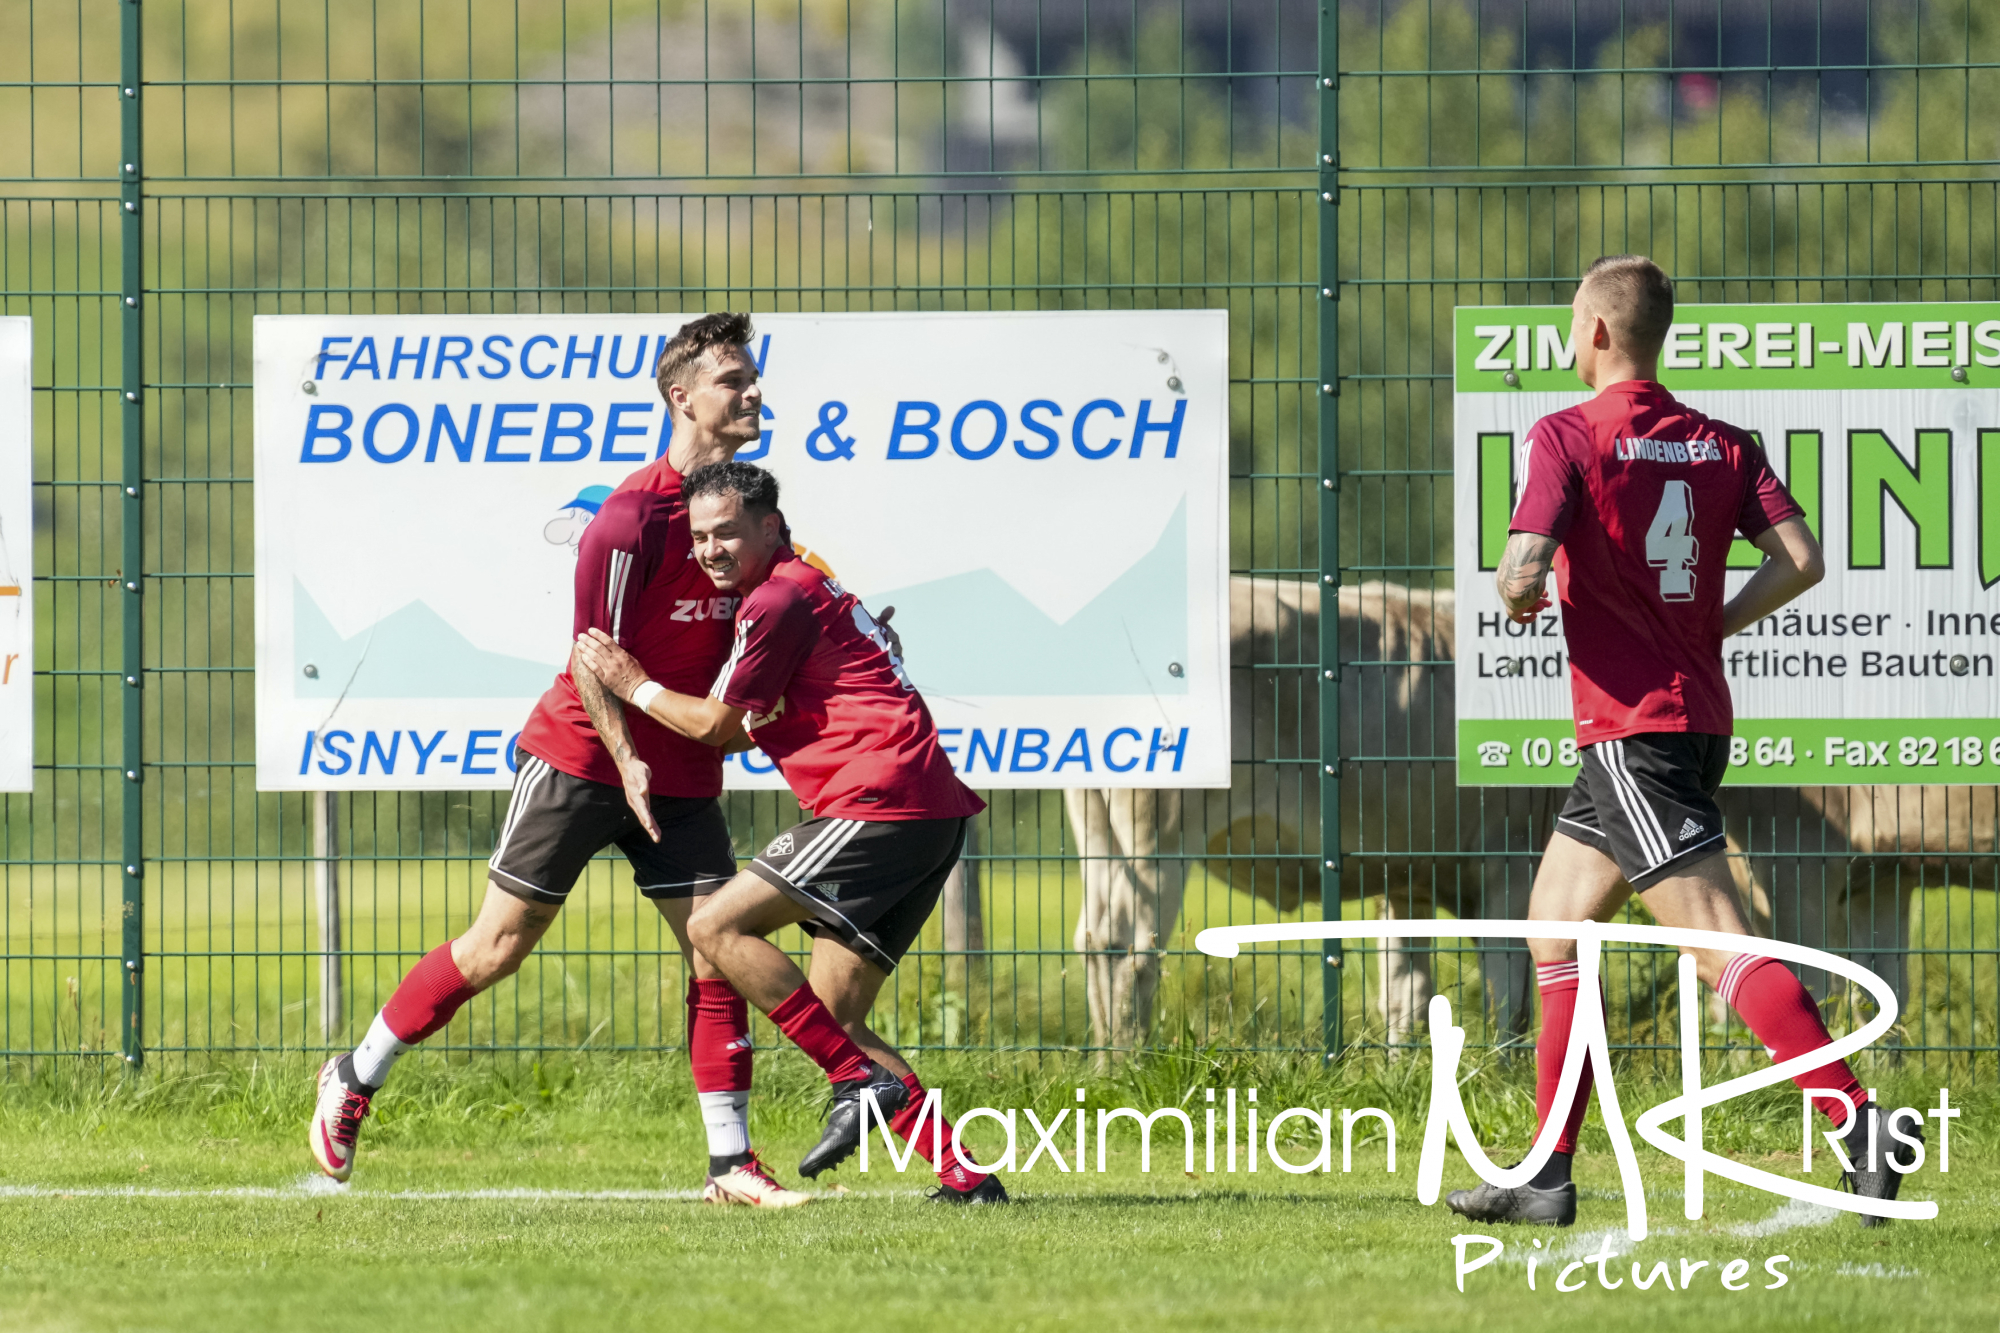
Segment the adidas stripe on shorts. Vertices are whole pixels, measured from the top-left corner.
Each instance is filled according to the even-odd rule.
[[[653,843],[628,805],[623,788],[576,777],[523,750],[518,750],[516,777],[507,812],[489,866],[493,884],[518,897],[545,904],[562,905],[591,858],[613,844],[628,858],[641,895],[655,899],[692,897],[717,890],[737,872],[727,821],[717,799],[652,795],[651,808],[662,839]]]
[[[1583,746],[1581,770],[1557,822],[1557,830],[1610,856],[1633,888],[1641,891],[1724,848],[1722,818],[1714,796],[1727,768],[1731,737],[1704,733],[1654,732]]]
[[[809,935],[831,934],[884,972],[891,972],[916,939],[939,898],[943,884],[962,854],[969,819],[962,817],[887,821],[815,817],[777,836],[747,868],[813,914],[802,925]]]

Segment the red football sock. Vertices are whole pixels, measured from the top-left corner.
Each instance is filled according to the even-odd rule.
[[[1716,990],[1780,1062],[1823,1047],[1833,1041],[1810,994],[1779,958],[1741,953],[1726,966]],[[1866,1099],[1865,1091],[1845,1061],[1834,1061],[1793,1078],[1800,1088],[1814,1087],[1846,1092],[1857,1109]],[[1847,1124],[1848,1110],[1835,1098],[1815,1097],[1815,1105],[1838,1128]]]
[[[928,1122],[918,1131],[917,1124],[926,1092],[914,1071],[901,1079],[910,1092],[909,1101],[891,1118],[890,1128],[936,1169],[940,1182],[962,1192],[974,1189],[987,1178],[986,1174],[970,1170],[959,1162],[955,1153],[947,1149],[942,1166],[932,1156],[933,1133]],[[956,1135],[948,1124],[943,1127],[953,1144],[957,1143]],[[941,1133],[937,1141],[944,1141]]]
[[[864,1077],[870,1066],[867,1056],[853,1041],[807,985],[802,985],[771,1011],[769,1017],[790,1040],[819,1064],[833,1083]]]
[[[450,941],[427,953],[406,975],[381,1011],[384,1022],[400,1041],[414,1046],[445,1027],[462,1006],[477,993],[467,982],[452,958]]]
[[[687,989],[688,1045],[695,1087],[698,1092],[748,1092],[752,1086],[753,1052],[750,1040],[747,1004],[728,981],[718,978],[709,979],[691,978]]]
[[[1551,1115],[1570,1038],[1579,989],[1578,964],[1574,961],[1537,964],[1537,976],[1542,1008],[1542,1021],[1537,1043],[1537,1139]],[[1577,1136],[1589,1102],[1594,1077],[1590,1058],[1586,1053],[1573,1103],[1567,1110],[1562,1131],[1556,1143],[1556,1151],[1573,1155],[1577,1145]]]

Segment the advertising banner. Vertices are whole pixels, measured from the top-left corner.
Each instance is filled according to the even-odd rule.
[[[1737,716],[1728,782],[1753,785],[1988,782],[2000,780],[2000,474],[2000,304],[1680,306],[1661,361],[1660,382],[1691,407],[1755,433],[1825,549],[1826,579],[1790,606],[1724,642],[1723,657]],[[1529,627],[1508,622],[1494,585],[1521,472],[1522,446],[1535,420],[1579,402],[1588,392],[1574,375],[1569,307],[1459,308],[1455,328],[1455,411],[1458,769],[1462,785],[1569,784],[1577,771],[1566,648],[1556,607]],[[1739,536],[1730,549],[1728,592],[1733,593],[1763,557]],[[1658,564],[1667,570],[1680,556],[1671,514],[1657,520]]]
[[[26,316],[0,317],[0,791],[25,792],[33,789],[33,539],[32,459],[34,440],[31,397],[32,319]]]
[[[930,705],[958,770],[973,787],[1228,785],[1227,315],[1220,311],[758,315],[751,350],[764,377],[765,437],[739,456],[776,472],[793,536],[877,612],[893,604],[910,674]],[[258,787],[265,790],[506,788],[516,733],[568,656],[576,541],[619,480],[665,451],[670,430],[651,370],[685,315],[261,316],[255,322]],[[772,764],[754,751],[727,764],[733,788],[781,788]]]

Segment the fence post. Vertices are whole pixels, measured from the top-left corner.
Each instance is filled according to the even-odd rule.
[[[121,0],[121,151],[122,495],[122,560],[119,574],[123,614],[122,647],[122,927],[122,1052],[130,1066],[142,1065],[144,902],[143,786],[144,568],[143,311],[141,11],[138,0]]]
[[[1338,0],[1321,4],[1319,28],[1318,265],[1318,448],[1320,483],[1319,526],[1320,635],[1318,659],[1321,848],[1320,907],[1324,921],[1341,917],[1339,578],[1338,361],[1339,280],[1338,275],[1339,160],[1338,131]],[[1344,951],[1339,941],[1326,941],[1323,959],[1323,1046],[1329,1062],[1343,1049],[1342,991]]]
[[[314,878],[320,954],[320,1033],[323,1044],[331,1046],[343,1029],[345,1012],[342,961],[343,944],[340,911],[339,848],[337,830],[337,793],[330,791],[312,793]]]

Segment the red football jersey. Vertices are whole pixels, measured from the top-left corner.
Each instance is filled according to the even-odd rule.
[[[747,711],[746,723],[756,744],[775,762],[800,802],[818,816],[890,821],[971,816],[986,807],[955,775],[928,709],[888,649],[886,637],[859,600],[822,571],[782,550],[765,581],[745,596],[737,612],[736,641],[711,691],[712,696]]]
[[[698,696],[704,694],[729,650],[736,597],[719,593],[694,559],[687,510],[681,495],[681,477],[663,458],[627,478],[604,503],[579,540],[572,634],[596,627],[613,636],[636,657],[651,678],[672,691]],[[534,709],[520,736],[521,747],[571,776],[616,786],[621,782],[616,767],[583,706],[567,666]],[[719,749],[687,739],[634,709],[624,711],[638,754],[651,768],[651,789],[656,794],[686,797],[716,797],[722,789],[722,755]]]
[[[1734,711],[1721,656],[1726,553],[1737,532],[1754,539],[1776,523],[1803,513],[1773,473],[1763,451],[1747,433],[1677,403],[1658,383],[1630,380],[1536,423],[1525,440],[1520,495],[1510,529],[1551,536],[1561,543],[1553,565],[1569,651],[1578,742],[1589,744],[1646,732],[1732,733]]]

